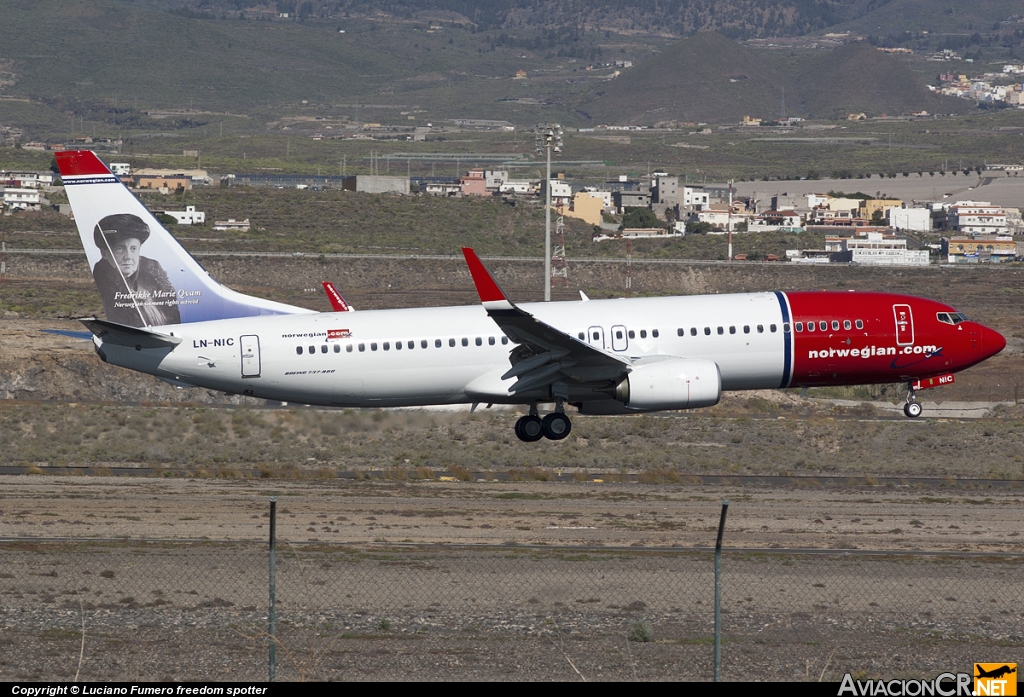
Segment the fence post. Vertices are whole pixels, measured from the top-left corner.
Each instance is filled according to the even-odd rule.
[[[720,682],[721,652],[720,591],[720,565],[723,533],[729,502],[726,498],[722,503],[720,522],[715,550],[714,573],[714,682]]]
[[[271,496],[270,501],[269,548],[269,601],[268,616],[269,654],[268,658],[269,682],[274,682],[276,667],[276,616],[275,612],[276,582],[276,496]]]

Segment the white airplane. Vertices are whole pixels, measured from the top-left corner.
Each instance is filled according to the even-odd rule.
[[[622,414],[707,407],[718,403],[723,391],[812,386],[908,382],[907,416],[921,414],[915,391],[952,383],[954,374],[1001,351],[1005,338],[942,303],[910,296],[859,292],[768,292],[730,295],[671,297],[518,304],[511,302],[471,248],[463,250],[482,303],[472,306],[320,313],[240,294],[216,283],[91,151],[64,151],[55,155],[107,316],[80,320],[92,333],[97,354],[106,362],[151,374],[178,386],[196,386],[284,402],[347,407],[386,407],[478,403],[522,404],[530,409],[514,427],[520,440],[563,439],[572,429],[565,404],[588,414]],[[540,418],[538,405],[554,403],[554,411]]]

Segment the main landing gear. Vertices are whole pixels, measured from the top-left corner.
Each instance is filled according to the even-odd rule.
[[[538,414],[537,405],[531,405],[529,415],[521,417],[515,424],[515,435],[524,442],[534,442],[539,440],[543,437],[553,440],[561,440],[568,436],[571,431],[571,421],[564,413],[564,407],[560,401],[556,405],[556,411],[547,415],[542,419]]]
[[[920,416],[923,410],[922,406],[916,401],[916,393],[914,389],[910,388],[907,395],[906,402],[903,409],[906,416],[910,418],[916,418]]]

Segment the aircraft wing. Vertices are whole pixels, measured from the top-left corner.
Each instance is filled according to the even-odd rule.
[[[507,296],[487,270],[472,248],[462,249],[482,303],[488,314],[509,338],[521,345],[510,354],[511,367],[500,379],[518,378],[508,390],[512,393],[528,391],[568,380],[598,386],[614,383],[626,375],[631,364],[627,358],[594,347],[538,319],[515,305]]]

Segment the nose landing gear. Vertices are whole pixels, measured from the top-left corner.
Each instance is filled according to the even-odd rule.
[[[903,411],[908,418],[916,418],[920,416],[923,410],[922,406],[916,402],[916,391],[911,387],[908,392]]]
[[[515,435],[524,442],[535,442],[544,437],[550,440],[561,440],[569,435],[572,427],[570,419],[564,414],[564,407],[560,401],[556,405],[556,411],[547,415],[542,420],[538,414],[538,410],[536,405],[531,406],[529,415],[521,417],[515,424]]]

